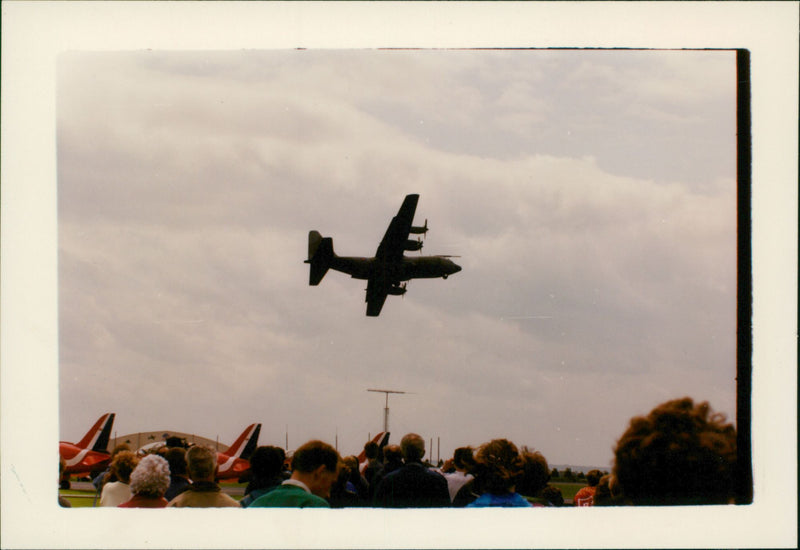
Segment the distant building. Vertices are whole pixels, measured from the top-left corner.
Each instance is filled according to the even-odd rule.
[[[158,446],[153,444],[159,443],[166,444],[167,438],[176,437],[185,440],[188,445],[201,445],[209,447],[216,451],[225,452],[229,446],[220,442],[200,436],[176,431],[162,430],[136,433],[116,436],[111,439],[110,449],[112,449],[117,445],[125,443],[134,451],[146,446]]]

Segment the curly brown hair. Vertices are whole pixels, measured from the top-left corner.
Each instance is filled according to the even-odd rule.
[[[547,486],[550,476],[550,470],[546,459],[541,452],[532,450],[523,446],[521,454],[523,469],[523,474],[517,483],[516,488],[516,492],[526,496],[535,497]]]
[[[115,456],[110,465],[110,473],[118,480],[126,484],[129,483],[131,474],[139,462],[139,459],[133,451],[120,451]]]
[[[695,404],[691,398],[686,397],[660,404],[647,415],[632,418],[629,427],[619,440],[615,449],[614,475],[624,499],[632,504],[641,505],[721,504],[730,502],[733,492],[733,479],[736,460],[736,432],[733,425],[725,422],[725,416],[712,411],[707,402]]]
[[[523,461],[515,444],[506,439],[496,439],[482,445],[475,456],[476,463],[474,472],[476,477],[476,481],[481,492],[499,495],[507,493],[517,484],[523,473]]]

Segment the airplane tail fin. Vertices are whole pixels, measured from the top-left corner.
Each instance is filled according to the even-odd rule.
[[[312,287],[318,285],[327,272],[330,267],[331,262],[335,255],[333,248],[332,238],[328,237],[324,239],[318,231],[313,230],[309,232],[308,255],[308,259],[305,263],[310,263],[310,270],[309,283]]]
[[[80,448],[85,449],[89,449],[100,452],[106,452],[110,439],[110,435],[115,416],[115,413],[106,413],[97,420],[96,422],[84,436],[76,445]]]
[[[253,452],[256,449],[261,427],[261,423],[257,424],[252,424],[246,428],[233,444],[229,447],[225,454],[232,457],[243,458],[248,458]]]

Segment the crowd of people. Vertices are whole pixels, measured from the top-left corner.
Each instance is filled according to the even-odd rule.
[[[215,481],[216,454],[204,446],[163,448],[141,458],[123,446],[115,449],[109,470],[97,478],[99,506],[138,507],[293,507],[467,508],[490,507],[556,507],[565,504],[560,490],[550,482],[550,470],[543,454],[505,439],[493,439],[474,449],[462,446],[439,468],[425,462],[425,441],[418,434],[406,434],[398,445],[379,446],[371,442],[364,446],[364,462],[353,456],[342,457],[331,445],[314,439],[296,449],[289,462],[283,449],[272,446],[259,446],[250,458],[250,479],[241,502],[224,493]],[[736,455],[736,431],[723,415],[713,412],[708,404],[685,398],[660,404],[647,415],[634,417],[616,445],[614,468],[609,475],[593,470],[586,474],[587,485],[573,497],[574,506],[723,504],[733,502]]]

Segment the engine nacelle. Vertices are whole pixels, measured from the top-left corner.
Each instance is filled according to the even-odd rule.
[[[405,242],[404,246],[404,250],[409,251],[417,251],[422,249],[423,245],[422,241],[418,240],[410,240],[410,239]]]
[[[421,234],[425,235],[427,233],[428,229],[427,223],[427,219],[426,218],[424,226],[412,226],[410,229],[410,233],[415,234]]]
[[[405,294],[407,290],[405,285],[401,286],[393,286],[388,290],[388,294],[398,296]]]

